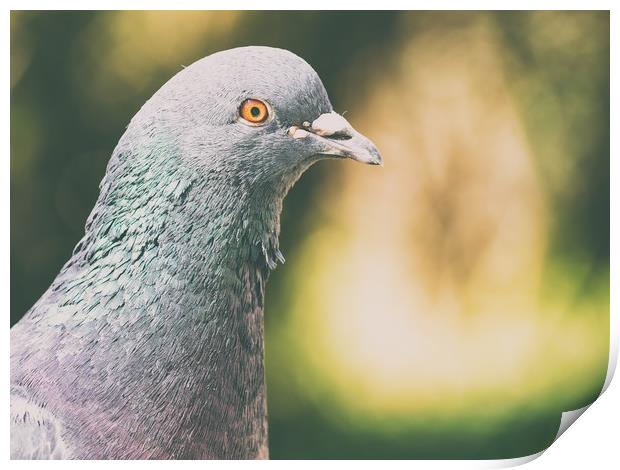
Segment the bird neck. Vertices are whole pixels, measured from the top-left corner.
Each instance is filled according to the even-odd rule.
[[[100,200],[88,221],[86,234],[56,283],[66,289],[64,305],[79,304],[79,309],[66,327],[78,336],[97,345],[88,358],[88,371],[107,371],[106,379],[79,377],[99,413],[124,424],[125,440],[108,440],[106,445],[133,450],[137,441],[154,457],[198,458],[253,458],[267,455],[266,398],[264,380],[263,313],[264,290],[270,268],[282,257],[278,249],[279,216],[286,187],[255,187],[254,192],[244,192],[215,176],[199,179],[180,170],[164,171],[155,188],[135,192],[129,182],[122,183],[123,193],[114,195],[117,189],[104,180]],[[143,454],[128,454],[124,457],[138,457]],[[138,178],[135,183],[148,184]]]

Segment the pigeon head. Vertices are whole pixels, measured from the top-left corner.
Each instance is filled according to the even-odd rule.
[[[351,126],[343,117],[334,111],[319,76],[305,61],[288,51],[266,47],[244,47],[212,54],[181,70],[153,95],[133,118],[112,156],[102,183],[100,197],[87,224],[88,238],[92,244],[114,225],[135,251],[138,244],[128,240],[145,232],[159,242],[166,237],[178,244],[189,237],[191,242],[201,239],[234,240],[245,246],[260,246],[271,268],[281,256],[278,250],[279,216],[285,195],[302,173],[316,161],[327,158],[348,158],[368,164],[381,164],[382,160],[375,145]],[[98,250],[96,243],[89,250]]]
[[[272,179],[295,179],[311,164],[323,158],[348,158],[370,164],[382,164],[381,157],[373,143],[354,129],[343,117],[334,112],[326,91],[317,73],[303,60],[289,51],[266,47],[243,47],[213,54],[196,62],[179,73],[161,88],[133,120],[155,122],[154,128],[168,141],[176,141],[184,162],[199,174],[221,172],[240,182],[274,181]]]

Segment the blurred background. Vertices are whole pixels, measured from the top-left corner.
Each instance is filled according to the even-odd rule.
[[[47,288],[80,239],[108,159],[133,114],[168,79],[184,66],[212,52],[242,45],[269,45],[289,49],[307,60],[321,76],[337,111],[377,144],[386,163],[383,169],[347,162],[320,162],[302,178],[285,200],[281,244],[288,262],[273,273],[268,287],[266,311],[266,353],[271,458],[498,458],[523,456],[543,449],[554,439],[562,412],[590,403],[601,390],[607,367],[609,332],[609,13],[597,12],[110,12],[12,12],[11,22],[11,324],[15,323]]]

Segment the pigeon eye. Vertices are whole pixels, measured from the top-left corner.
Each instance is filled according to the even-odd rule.
[[[240,108],[239,113],[242,118],[249,123],[254,125],[264,123],[269,116],[269,111],[267,105],[262,101],[255,99],[247,99],[241,104]]]

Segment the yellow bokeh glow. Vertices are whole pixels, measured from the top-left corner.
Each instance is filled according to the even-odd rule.
[[[412,412],[434,416],[477,408],[494,416],[534,400],[560,384],[568,401],[583,391],[574,381],[600,369],[607,356],[605,317],[593,322],[591,317],[565,316],[565,306],[541,299],[549,216],[534,163],[501,63],[501,51],[491,29],[483,19],[446,35],[432,30],[402,49],[393,72],[377,83],[362,109],[351,111],[353,125],[374,138],[385,159],[385,168],[364,168],[351,164],[346,166],[343,186],[330,189],[320,210],[330,223],[308,236],[297,275],[300,293],[290,324],[313,374],[299,380],[329,377],[323,393],[334,393],[350,410]]]

